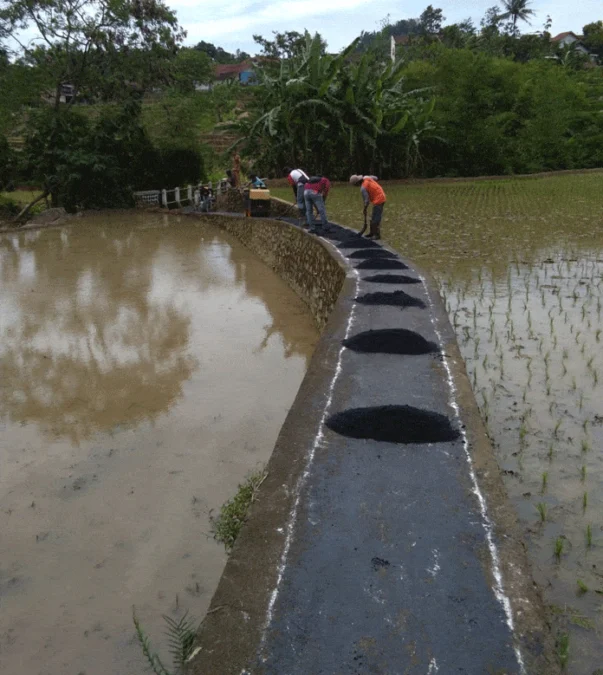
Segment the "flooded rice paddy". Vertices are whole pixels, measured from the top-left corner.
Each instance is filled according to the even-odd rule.
[[[318,335],[306,307],[280,279],[231,237],[210,226],[160,215],[115,214],[84,218],[67,227],[0,234],[0,673],[19,675],[123,675],[143,672],[145,666],[132,626],[132,605],[156,645],[165,647],[163,614],[179,617],[185,609],[202,618],[226,561],[223,548],[209,536],[208,514],[235,493],[238,483],[268,459],[280,428],[302,380]]]
[[[453,323],[470,378],[531,557],[535,577],[552,612],[560,637],[559,654],[563,660],[563,634],[570,635],[567,671],[573,675],[590,675],[603,669],[603,173],[522,180],[385,185],[388,198],[382,230],[385,240],[434,276]],[[353,187],[335,187],[329,197],[330,218],[359,229],[361,220],[361,199]]]

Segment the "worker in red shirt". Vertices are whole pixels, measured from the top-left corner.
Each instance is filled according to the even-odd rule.
[[[325,201],[328,195],[331,185],[329,179],[323,176],[313,176],[308,179],[304,186],[304,197],[307,223],[311,233],[320,233],[320,231],[328,229],[328,222],[325,205]],[[315,207],[320,215],[322,228],[313,227],[313,207]]]
[[[381,239],[381,234],[380,229],[384,205],[386,201],[386,196],[384,191],[377,181],[377,176],[352,175],[350,178],[350,183],[356,186],[360,186],[364,205],[364,227],[361,234],[366,227],[367,212],[369,203],[373,205],[370,224],[370,231],[366,238]]]

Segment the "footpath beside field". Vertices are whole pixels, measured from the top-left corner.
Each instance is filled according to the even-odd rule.
[[[259,498],[233,551],[198,638],[187,672],[195,674],[421,673],[548,673],[558,672],[540,598],[534,588],[522,548],[449,321],[437,294],[419,272],[385,247],[361,240],[348,230],[333,226],[326,242],[285,224],[213,217],[277,270],[283,267],[313,281],[303,292],[320,293],[321,261],[335,260],[346,275],[305,379],[277,442]]]

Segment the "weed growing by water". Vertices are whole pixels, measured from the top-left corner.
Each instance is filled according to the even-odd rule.
[[[210,514],[211,531],[215,540],[223,544],[227,552],[231,550],[246,520],[248,509],[255,500],[260,487],[268,475],[264,469],[252,474],[243,484],[239,485],[236,495],[222,506],[218,516],[214,517]]]
[[[132,612],[133,620],[137,636],[144,656],[155,675],[174,675],[183,673],[185,665],[193,650],[194,642],[200,623],[189,617],[187,611],[178,621],[166,615],[162,616],[167,624],[165,633],[168,639],[169,650],[176,670],[172,672],[165,667],[157,653],[153,651],[150,640],[144,631],[133,607]]]

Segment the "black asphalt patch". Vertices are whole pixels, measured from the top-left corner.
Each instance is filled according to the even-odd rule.
[[[326,422],[326,426],[333,431],[343,436],[360,439],[365,439],[402,444],[419,444],[455,441],[459,436],[459,432],[451,424],[449,419],[442,414],[405,405],[387,405],[382,406],[350,409],[333,415]]]
[[[440,352],[436,343],[428,341],[418,333],[405,329],[380,329],[361,332],[342,342],[344,346],[354,351],[368,353],[381,353],[407,355],[421,355]]]
[[[363,261],[354,268],[358,270],[383,269],[408,269],[407,265],[396,259],[384,259],[378,258],[373,260],[369,259]]]
[[[343,249],[356,248],[358,249],[363,248],[380,248],[380,245],[376,242],[372,240],[366,239],[358,235],[358,236],[345,239],[337,248]]]
[[[415,298],[400,290],[392,292],[380,292],[370,293],[360,296],[355,299],[357,303],[369,305],[382,305],[404,307],[412,307],[425,308],[425,304],[422,300]]]
[[[389,274],[378,274],[362,278],[364,282],[394,284],[416,284],[421,283],[421,280],[416,278],[405,275]]]
[[[370,248],[368,249],[355,251],[347,256],[350,259],[358,259],[381,258],[397,258],[396,254],[393,253],[384,249],[376,248]]]

